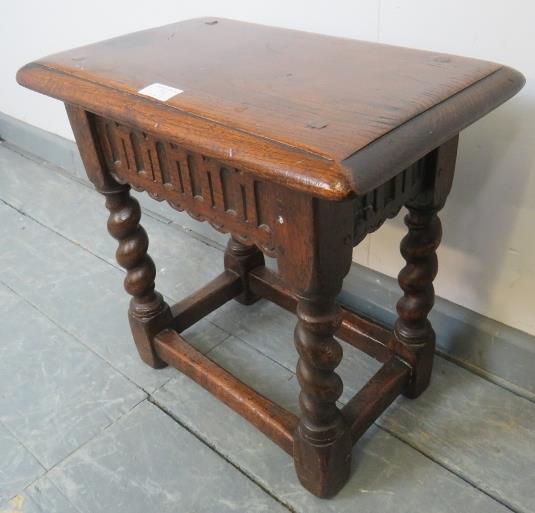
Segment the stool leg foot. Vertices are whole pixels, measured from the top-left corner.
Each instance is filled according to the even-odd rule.
[[[116,255],[117,262],[127,271],[124,283],[125,290],[132,296],[129,309],[129,319],[132,332],[138,351],[142,360],[153,368],[161,368],[167,366],[156,354],[153,348],[152,339],[157,333],[170,324],[172,318],[169,307],[160,294],[155,291],[155,278],[156,272],[154,263],[147,253],[149,243],[147,234],[140,224],[141,211],[138,201],[130,196],[130,187],[117,184],[113,190],[102,191],[106,198],[106,207],[110,213],[108,221],[108,231],[119,243]]]
[[[297,368],[297,374],[301,389],[300,399],[301,415],[300,422],[294,436],[294,460],[297,474],[303,486],[315,495],[321,497],[329,497],[335,495],[348,480],[350,473],[352,444],[349,431],[336,404],[336,400],[340,397],[343,387],[342,379],[334,371],[342,358],[342,348],[333,336],[341,321],[341,313],[333,298],[328,300],[314,301],[307,299],[300,300],[297,307],[298,322],[295,331],[295,343],[300,357]]]
[[[248,277],[249,271],[259,266],[264,266],[264,254],[254,245],[247,245],[231,236],[227,245],[224,258],[224,263],[225,269],[230,270],[238,274],[241,278],[243,287],[243,291],[235,299],[239,302],[245,305],[249,305],[254,303],[261,298],[252,293],[249,286]]]
[[[407,263],[397,277],[404,294],[397,304],[397,311],[399,316],[394,329],[394,350],[409,361],[413,368],[412,378],[404,393],[407,397],[416,398],[427,388],[431,375],[435,345],[435,333],[427,317],[434,304],[434,294],[433,281],[436,276],[438,268],[436,250],[439,245],[442,233],[440,220],[437,215],[438,208],[408,206],[409,212],[404,219],[409,231],[400,244],[401,252]]]

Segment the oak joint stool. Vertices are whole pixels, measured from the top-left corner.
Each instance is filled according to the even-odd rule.
[[[336,495],[350,475],[352,446],[399,394],[416,399],[427,387],[431,374],[436,336],[427,317],[433,305],[441,225],[437,213],[444,205],[453,181],[459,132],[518,92],[525,79],[511,68],[480,60],[267,27],[223,19],[194,19],[113,39],[44,58],[22,68],[17,75],[20,84],[63,101],[90,181],[106,197],[109,233],[118,241],[117,262],[126,270],[125,289],[132,297],[128,313],[133,337],[142,360],[155,369],[170,365],[189,376],[258,428],[294,458],[297,474],[303,486],[319,497]],[[262,297],[296,313],[295,345],[299,355],[297,374],[301,389],[299,418],[250,388],[188,344],[180,333],[233,298],[248,306]],[[130,194],[131,186],[230,235],[222,273],[196,293],[170,307],[155,289],[156,268],[148,253],[148,236],[140,223],[141,207]],[[406,264],[398,276],[403,295],[397,305],[398,319],[392,331],[341,306],[335,302],[351,264],[353,247],[406,206],[408,232],[400,244]],[[384,365],[342,409],[336,405],[344,387],[336,369],[343,357],[340,340],[368,353]],[[278,273],[264,266],[264,254],[277,259]]]

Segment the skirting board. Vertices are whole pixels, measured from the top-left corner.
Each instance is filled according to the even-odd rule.
[[[452,361],[530,400],[535,401],[535,337],[486,317],[444,299],[437,297],[430,319],[437,333],[437,352]],[[0,137],[23,152],[61,168],[75,179],[87,182],[84,169],[75,143],[71,141],[0,113]],[[395,319],[395,304],[401,294],[396,279],[366,268],[355,263],[344,283],[344,289],[339,298],[342,303],[390,327]],[[223,247],[228,237],[215,231],[206,223],[199,223],[185,214],[174,211],[165,204],[155,202],[144,195],[137,195],[146,213],[169,223],[174,223],[215,245]]]

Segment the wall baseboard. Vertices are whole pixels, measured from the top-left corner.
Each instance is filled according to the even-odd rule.
[[[437,352],[448,359],[497,384],[535,402],[535,337],[446,300],[437,297],[430,319],[437,333]],[[0,137],[23,152],[62,168],[75,179],[88,182],[75,142],[50,133],[4,114],[0,112]],[[395,304],[401,293],[395,279],[354,263],[346,280],[340,298],[342,303],[390,327],[395,319]],[[206,223],[199,223],[185,214],[173,211],[166,205],[149,200],[146,195],[138,195],[141,205],[147,212],[169,222],[174,222],[217,245],[224,246],[227,237],[214,230]]]

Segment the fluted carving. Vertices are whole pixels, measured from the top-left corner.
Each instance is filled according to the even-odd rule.
[[[409,397],[416,396],[427,386],[431,372],[433,354],[435,342],[435,333],[427,317],[434,304],[434,292],[433,281],[436,276],[438,269],[436,250],[440,243],[442,233],[440,221],[436,213],[438,209],[434,208],[421,208],[409,207],[409,211],[405,218],[405,222],[408,228],[408,232],[402,240],[400,248],[406,264],[398,276],[399,285],[404,292],[403,297],[397,303],[398,318],[395,325],[394,332],[396,339],[410,351],[409,358],[414,368],[413,380],[406,393]]]
[[[425,170],[426,161],[422,158],[386,182],[365,194],[357,197],[354,203],[354,214],[353,245],[355,246],[363,240],[366,235],[379,229],[387,219],[395,217],[406,203],[416,196],[421,191],[423,182],[426,175]]]
[[[159,293],[155,291],[155,283],[156,269],[153,261],[147,252],[149,243],[148,236],[144,229],[139,223],[141,216],[141,210],[138,201],[130,196],[130,187],[117,185],[116,190],[103,192],[106,198],[106,207],[110,212],[107,225],[109,232],[119,243],[116,253],[117,262],[126,270],[126,276],[124,280],[124,288],[132,297],[129,310],[130,323],[139,353],[145,362],[154,367],[162,367],[166,365],[155,355],[152,349],[152,336],[164,327],[164,321],[170,318],[169,308]]]
[[[301,416],[294,447],[294,457],[300,480],[307,488],[317,495],[324,497],[334,495],[347,479],[349,474],[351,445],[348,432],[336,403],[342,393],[343,385],[341,378],[335,371],[342,358],[342,347],[333,336],[341,322],[341,311],[332,298],[328,298],[318,302],[300,300],[297,307],[298,322],[295,331],[295,344],[300,357],[297,366],[297,375],[301,388],[300,399]]]
[[[267,254],[275,256],[272,231],[274,223],[273,213],[269,208],[269,201],[271,185],[242,170],[181,145],[99,116],[94,116],[99,145],[108,169],[123,182],[127,182],[136,190],[146,190],[151,197],[159,201],[166,200],[175,209],[186,212],[196,220],[209,222],[215,229],[224,233],[239,233],[254,241]]]

